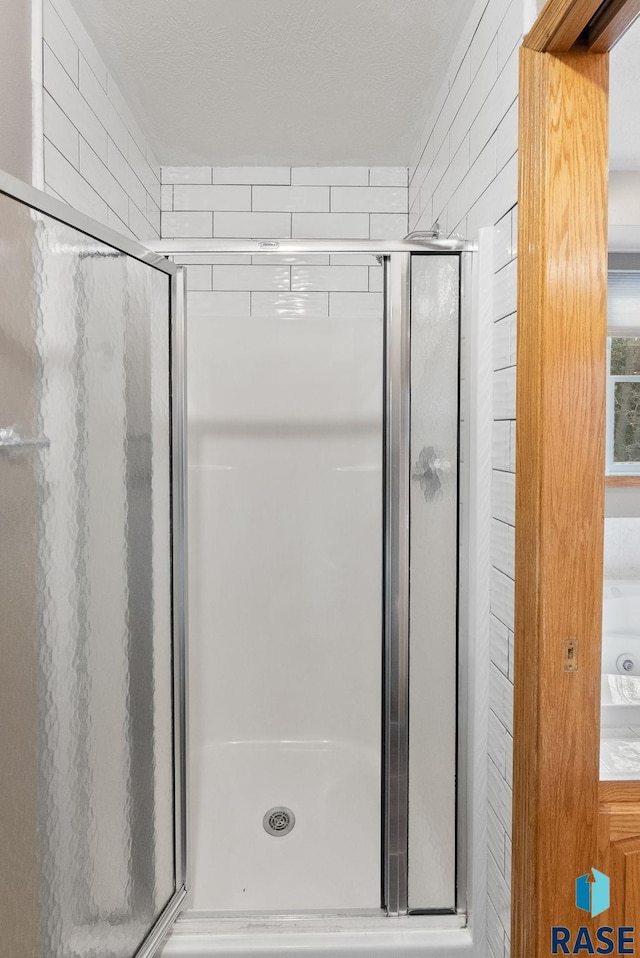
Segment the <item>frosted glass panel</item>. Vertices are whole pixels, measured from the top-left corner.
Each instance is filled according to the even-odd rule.
[[[411,910],[453,908],[455,904],[455,775],[456,729],[458,426],[459,260],[456,256],[413,255],[411,269],[411,370],[410,617],[409,903]]]
[[[171,570],[170,535],[169,276],[7,197],[0,196],[0,231],[0,364],[0,520],[4,533],[0,577],[2,646],[7,655],[0,684],[3,780],[12,782],[0,813],[2,848],[0,921],[6,952],[26,958],[126,958],[137,949],[174,890]]]
[[[224,315],[212,301],[209,311],[191,312],[188,319],[190,590],[190,736],[191,828],[193,836],[193,907],[195,911],[376,909],[380,907],[381,762],[383,297],[379,291],[341,300],[326,292],[313,294],[324,301],[324,316],[309,310],[307,300],[291,293],[262,312],[243,317]],[[335,268],[308,255],[301,264],[291,255],[284,268],[326,286],[343,279],[348,259]],[[264,828],[265,813],[282,805],[295,815],[295,827],[278,837]],[[246,283],[260,288],[263,266],[244,266]],[[354,276],[370,268],[355,258]]]

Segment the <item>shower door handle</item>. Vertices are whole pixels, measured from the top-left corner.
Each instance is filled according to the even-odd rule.
[[[13,425],[9,427],[0,427],[0,454],[6,454],[19,453],[20,451],[38,448],[45,448],[49,447],[50,443],[49,439],[45,437],[23,437]]]
[[[449,460],[436,458],[430,464],[420,471],[416,468],[412,473],[412,479],[420,479],[431,473],[436,473],[441,474],[451,472],[451,463]]]
[[[417,461],[411,472],[411,478],[419,480],[445,474],[450,472],[452,468],[452,464],[448,459],[440,458],[432,446],[427,447],[425,446],[421,451]]]
[[[425,446],[421,451],[417,461],[411,472],[411,479],[418,481],[427,502],[438,499],[442,496],[442,484],[445,475],[451,472],[452,465],[449,460],[438,457],[434,448]]]

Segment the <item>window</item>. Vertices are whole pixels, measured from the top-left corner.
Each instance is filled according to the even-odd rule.
[[[616,337],[608,337],[607,361],[608,365],[607,425],[607,464],[609,473],[623,473],[640,474],[640,337]]]
[[[606,471],[608,475],[640,475],[640,270],[610,270],[608,290],[607,389],[607,428]]]

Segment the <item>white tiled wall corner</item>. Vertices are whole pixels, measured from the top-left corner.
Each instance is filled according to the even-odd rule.
[[[129,107],[68,0],[43,0],[43,110],[44,126],[43,157],[45,190],[77,209],[124,233],[143,240],[160,236],[160,169]]]
[[[640,518],[605,518],[604,547],[604,579],[640,579]]]
[[[213,212],[161,212],[161,227],[163,235],[168,235],[174,238],[188,237],[193,238],[211,237],[213,233]]]
[[[404,167],[378,167],[369,169],[369,186],[397,186],[408,187],[408,170]]]
[[[255,168],[169,167],[161,169],[162,238],[332,238],[397,239],[408,232],[408,170],[404,167],[345,167]],[[305,256],[269,254],[224,257],[202,254],[178,259],[186,264],[189,305],[199,315],[226,312],[234,316],[289,316],[315,318],[349,316],[368,318],[382,316],[382,270],[374,256],[341,254]]]
[[[489,844],[487,941],[490,958],[505,958],[509,955],[512,722],[515,483],[515,434],[517,223],[517,134],[518,50],[523,33],[525,5],[522,0],[477,0],[452,58],[442,87],[436,98],[409,168],[409,229],[429,229],[436,220],[446,234],[455,232],[473,240],[481,228],[494,226],[494,280],[493,391],[494,395],[491,580],[491,665],[489,761]]]
[[[212,167],[193,167],[185,166],[181,167],[163,166],[161,169],[161,180],[163,184],[213,184]],[[172,209],[172,206],[163,205],[161,209]]]
[[[522,0],[490,0],[475,5],[475,32],[461,34],[461,43],[470,43],[465,51],[460,44],[451,61],[449,71],[425,128],[425,132],[410,168],[410,228],[428,228],[436,219],[445,231],[470,235],[467,219],[475,206],[483,197],[489,219],[475,224],[474,233],[481,225],[494,225],[508,209],[504,205],[507,192],[503,188],[489,191],[517,150],[517,110],[514,106],[517,96],[518,47],[522,36],[523,24]],[[511,207],[515,202],[515,195],[509,195],[507,202]],[[431,196],[432,206],[424,199]]]

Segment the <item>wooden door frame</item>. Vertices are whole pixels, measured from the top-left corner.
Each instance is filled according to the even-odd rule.
[[[589,925],[590,918],[574,908],[574,879],[598,864],[600,660],[603,567],[606,296],[607,268],[608,94],[608,51],[640,13],[640,0],[548,0],[523,44],[520,58],[517,415],[513,856],[511,945],[513,958],[548,958],[552,925]]]

